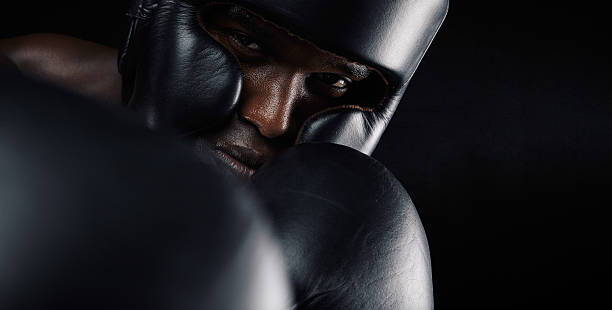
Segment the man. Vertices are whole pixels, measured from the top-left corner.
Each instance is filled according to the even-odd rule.
[[[268,9],[270,20],[244,7],[265,6],[283,8],[282,2],[230,1],[239,4],[207,4],[203,1],[189,12],[180,13],[206,31],[238,61],[242,74],[242,90],[235,114],[232,120],[202,134],[198,120],[188,129],[199,132],[191,137],[195,148],[208,145],[218,151],[219,158],[240,175],[251,175],[259,166],[281,150],[295,143],[306,120],[319,112],[342,106],[365,110],[376,108],[384,98],[400,100],[407,82],[444,17],[446,1],[384,1],[377,5],[387,11],[386,20],[371,18],[370,24],[342,35],[351,38],[337,44],[346,51],[353,45],[371,50],[357,56],[370,59],[346,58],[334,52],[322,49],[314,43],[271,21],[275,13]],[[92,97],[113,102],[121,102],[121,76],[115,68],[116,50],[96,44],[58,35],[33,35],[1,41],[0,51],[23,72],[52,82]],[[152,127],[159,126],[160,119],[170,112],[171,101],[150,103],[160,96],[160,90],[152,86],[147,91],[156,95],[133,94],[124,92],[123,102],[146,113]],[[346,14],[346,20],[367,15],[364,4],[352,3],[350,11],[339,4],[331,9]],[[379,126],[372,120],[370,126],[376,131],[364,152],[371,153],[388,119],[384,119]],[[149,69],[145,82],[169,84],[158,79],[170,80],[167,74]],[[340,14],[322,22],[321,27],[337,27],[341,22],[352,28]],[[177,47],[166,40],[158,52],[168,56],[168,50]],[[395,103],[386,103],[389,110],[383,118],[391,118]],[[330,9],[326,5],[312,3],[308,9]],[[181,29],[173,33],[184,35],[181,31],[191,33],[201,29]],[[383,23],[379,30],[366,33],[367,29],[376,27],[375,23]],[[376,63],[376,57],[388,60],[384,67]],[[381,33],[378,42],[367,42],[376,39],[377,32],[388,31],[386,37]],[[145,13],[136,6],[131,16]],[[154,51],[150,51],[140,58],[149,58]],[[125,78],[123,85],[135,82]],[[326,41],[336,40],[333,33]],[[405,75],[399,79],[389,75]],[[295,9],[300,10],[298,1]],[[349,40],[364,41],[356,43]]]
[[[420,222],[405,191],[386,169],[369,157],[358,153],[371,154],[399,102],[410,78],[446,14],[447,0],[364,1],[197,1],[136,1],[132,10],[130,31],[124,47],[119,51],[64,37],[42,35],[3,41],[2,50],[18,69],[94,97],[122,103],[141,112],[151,129],[175,132],[201,155],[212,149],[218,160],[240,177],[251,177],[270,202],[269,208],[290,263],[289,269],[295,287],[298,309],[359,308],[430,308],[432,304],[428,249]],[[121,76],[109,68],[118,53]],[[310,142],[329,142],[346,146],[315,145],[291,146]],[[288,148],[286,155],[276,156]]]

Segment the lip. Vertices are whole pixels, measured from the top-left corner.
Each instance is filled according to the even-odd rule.
[[[264,160],[260,154],[254,150],[234,145],[229,146],[225,145],[218,145],[214,147],[215,153],[220,160],[226,164],[236,173],[241,176],[248,177],[252,176],[259,167],[263,164]]]

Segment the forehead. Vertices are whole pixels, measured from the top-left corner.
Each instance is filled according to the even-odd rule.
[[[341,56],[320,48],[314,43],[304,39],[266,17],[241,6],[233,4],[221,4],[217,3],[208,5],[204,9],[210,17],[223,19],[240,25],[260,38],[264,38],[286,49],[289,54],[293,53],[299,55],[308,54],[320,64],[329,66],[340,67],[352,75],[360,77],[365,77],[372,71],[369,67]]]

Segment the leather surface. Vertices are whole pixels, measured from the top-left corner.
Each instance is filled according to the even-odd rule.
[[[155,136],[143,128],[142,124],[121,111],[34,83],[15,75],[6,75],[0,72],[0,273],[0,309],[23,309],[288,309],[289,287],[280,252],[253,193],[220,176],[211,164],[199,161],[171,137]]]
[[[339,0],[335,1],[319,0],[237,0],[230,1],[254,8],[269,16],[274,21],[316,44],[322,48],[351,59],[367,64],[391,74],[390,80],[399,80],[399,85],[408,80],[414,71],[440,26],[447,12],[448,0]]]
[[[123,102],[146,113],[148,126],[155,129],[170,128],[180,134],[219,127],[229,119],[236,107],[242,83],[239,65],[230,53],[223,48],[206,33],[199,24],[196,7],[185,1],[163,0],[142,0],[134,2],[131,12],[131,25],[128,37],[120,54],[119,63],[123,78]]]
[[[429,252],[426,238],[421,222],[408,194],[395,177],[381,164],[371,158],[344,146],[323,143],[319,144],[302,144],[292,148],[266,164],[254,174],[253,181],[268,202],[269,212],[281,241],[293,283],[297,302],[294,309],[433,309],[433,298]]]
[[[298,143],[317,142],[326,142],[338,144],[350,147],[367,155],[371,155],[378,143],[387,125],[391,119],[403,95],[404,87],[401,90],[396,92],[382,103],[370,111],[366,111],[352,107],[343,107],[325,111],[314,116],[306,121],[298,138]]]
[[[386,96],[378,104],[356,100],[346,106],[376,106],[373,110],[363,111],[352,108],[339,108],[333,111],[326,111],[307,120],[303,125],[296,142],[329,142],[349,146],[368,155],[372,153],[403,95],[407,84],[444,19],[448,8],[448,0],[357,1],[291,0],[236,0],[230,1],[252,9],[292,32],[334,53],[373,67],[382,73],[387,83]],[[179,1],[140,0],[134,2],[130,32],[119,61],[124,80],[124,100],[130,102],[144,102],[151,128],[161,123],[169,123],[180,131],[204,130],[221,126],[235,107],[240,88],[234,75],[238,67],[227,53],[199,28],[195,14],[196,7],[212,1],[201,0]],[[204,49],[204,56],[198,53]],[[173,102],[169,106],[163,102]]]
[[[238,0],[233,1],[263,12],[272,20],[325,49],[354,61],[368,65],[380,71],[384,76],[388,85],[385,99],[377,105],[373,111],[363,111],[352,108],[339,108],[333,111],[326,111],[308,120],[302,127],[298,142],[329,142],[348,146],[369,155],[373,152],[379,140],[403,95],[409,81],[442,23],[448,10],[448,0],[385,0],[381,1],[359,0],[332,1],[320,0]],[[357,100],[349,105],[356,106],[372,106],[371,102]]]

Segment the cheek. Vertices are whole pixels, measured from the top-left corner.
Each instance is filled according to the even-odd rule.
[[[250,90],[256,90],[260,91],[272,89],[278,89],[280,86],[278,70],[275,66],[271,65],[255,65],[243,62],[239,62],[243,73],[243,83],[244,87]]]
[[[320,94],[325,90],[318,90],[316,84],[309,81],[308,77],[303,74],[288,70],[287,68],[271,64],[261,65],[241,64],[243,71],[243,83],[242,102],[249,102],[254,101],[260,104],[264,104],[279,100],[285,105],[288,105],[292,110],[291,114],[292,122],[296,125],[301,126],[302,122],[314,114],[339,104],[339,100]],[[283,72],[291,72],[284,75]]]

